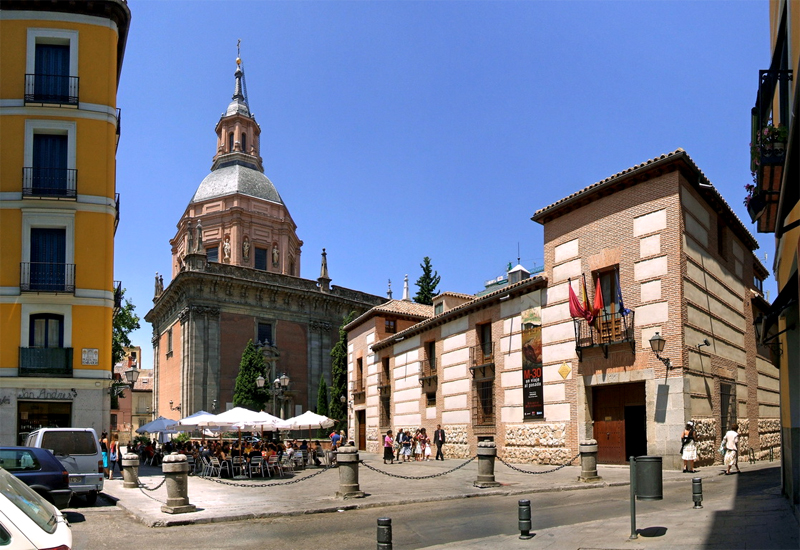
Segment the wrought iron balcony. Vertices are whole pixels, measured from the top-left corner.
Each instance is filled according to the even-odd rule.
[[[583,319],[573,319],[575,332],[576,351],[581,361],[583,349],[594,347],[601,347],[606,358],[608,357],[608,345],[623,343],[629,343],[632,350],[635,354],[634,323],[635,311],[629,311],[625,316],[620,313],[601,313],[590,323]]]
[[[72,377],[73,373],[73,348],[51,348],[19,347],[19,377]]]
[[[354,395],[358,394],[362,394],[366,392],[366,387],[364,379],[360,378],[353,381],[352,392]]]
[[[421,363],[420,367],[419,378],[420,384],[424,385],[429,384],[435,384],[438,380],[437,365],[435,359],[424,359]]]
[[[23,197],[56,198],[77,199],[77,169],[39,167],[23,167]]]
[[[116,234],[120,219],[120,194],[116,192],[115,197],[115,213],[114,230],[114,234]]]
[[[479,367],[487,365],[494,365],[494,342],[486,342],[470,348],[470,363],[471,367]]]
[[[377,382],[378,388],[391,388],[391,377],[389,373],[383,372],[378,372],[378,378]]]
[[[79,100],[79,77],[58,75],[40,74],[25,74],[25,90],[24,99],[25,103],[55,104],[59,105],[78,106]]]
[[[113,281],[114,291],[114,305],[113,307],[115,316],[122,308],[123,291],[121,285],[121,281]]]
[[[22,262],[20,265],[20,290],[24,292],[58,292],[74,293],[75,289],[75,264],[54,263],[40,262]]]
[[[117,150],[121,134],[121,109],[117,107],[116,112],[116,134],[115,151]]]

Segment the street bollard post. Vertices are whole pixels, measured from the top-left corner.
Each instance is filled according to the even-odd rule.
[[[166,504],[162,505],[161,511],[166,513],[175,514],[194,512],[196,511],[196,506],[189,503],[188,492],[188,475],[189,467],[186,455],[177,453],[173,453],[164,457],[162,465],[162,471],[166,476],[167,499]]]
[[[631,456],[629,457],[630,479],[630,503],[631,525],[631,532],[629,540],[636,540],[638,537],[638,533],[636,527],[636,506],[635,502],[636,496],[636,461],[635,457]]]
[[[579,445],[581,468],[581,473],[578,478],[578,481],[585,482],[593,482],[602,481],[602,477],[597,474],[597,461],[598,445],[596,440],[590,439],[591,440],[582,441]]]
[[[122,472],[123,476],[123,489],[134,489],[138,487],[138,480],[139,456],[133,453],[128,453],[122,456],[122,464],[123,468]]]
[[[702,485],[702,479],[698,477],[692,478],[692,496],[694,504],[694,509],[703,509],[702,502],[703,498]]]
[[[377,550],[392,550],[393,545],[392,542],[392,528],[391,524],[392,522],[391,518],[385,517],[383,518],[378,518],[377,523]]]
[[[339,473],[339,490],[336,494],[337,498],[347,499],[352,498],[362,498],[366,495],[360,489],[359,485],[358,470],[359,460],[358,449],[354,446],[348,444],[339,448],[337,455],[337,461]]]
[[[495,459],[497,452],[495,443],[490,441],[483,441],[478,443],[477,453],[478,459],[478,475],[476,480],[473,485],[480,488],[499,487],[500,483],[495,481],[494,468]]]
[[[520,532],[519,538],[523,540],[531,539],[534,535],[529,533],[532,527],[531,514],[531,509],[530,500],[524,499],[518,500],[518,525]]]

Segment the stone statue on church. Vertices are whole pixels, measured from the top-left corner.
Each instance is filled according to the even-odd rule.
[[[223,250],[223,262],[230,262],[231,256],[231,248],[230,237],[226,236],[222,246]]]
[[[194,239],[191,220],[187,220],[187,242],[185,252],[185,254],[190,254],[194,253]]]
[[[279,251],[277,244],[273,244],[272,255],[272,259],[273,267],[278,267],[279,265],[279,260],[280,256]]]
[[[245,236],[242,245],[242,252],[243,260],[245,261],[249,261],[250,245],[249,237]]]
[[[202,228],[201,222],[202,221],[198,220],[196,228],[196,247],[194,252],[201,253],[204,251],[203,245]]]
[[[154,298],[156,298],[160,295],[159,288],[159,274],[157,271],[155,274],[154,294]]]

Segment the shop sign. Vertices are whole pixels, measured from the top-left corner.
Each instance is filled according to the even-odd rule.
[[[540,308],[533,308],[522,313],[522,361],[523,419],[528,420],[544,419],[543,376],[542,353],[542,332],[540,312]]]
[[[20,389],[17,395],[17,399],[37,399],[60,400],[74,400],[78,393],[75,389],[65,390],[54,390],[42,389],[38,390],[34,389],[32,390]]]

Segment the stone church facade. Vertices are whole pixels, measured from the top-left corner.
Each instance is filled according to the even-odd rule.
[[[210,174],[202,181],[178,223],[176,235],[172,239],[172,280],[166,288],[156,275],[154,305],[144,318],[153,325],[154,367],[154,409],[158,416],[183,417],[198,411],[221,412],[232,406],[234,386],[242,353],[249,340],[270,344],[280,354],[269,375],[273,378],[285,373],[292,381],[280,411],[286,416],[293,416],[315,404],[320,377],[330,382],[330,352],[338,337],[338,328],[347,312],[355,311],[357,316],[387,299],[332,285],[323,249],[319,279],[313,280],[299,278],[302,242],[296,234],[296,225],[273,183],[264,175],[260,147],[260,129],[244,95],[244,72],[238,59],[232,101],[216,126],[217,148]]]

